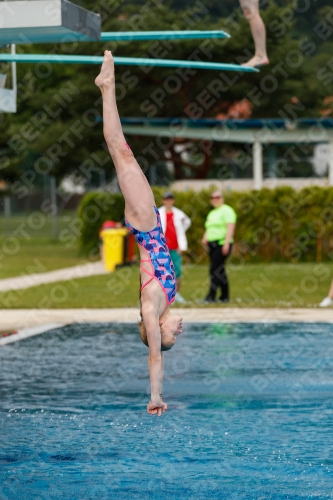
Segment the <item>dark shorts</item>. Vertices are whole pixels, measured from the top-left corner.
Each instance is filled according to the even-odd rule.
[[[181,254],[179,254],[177,250],[170,250],[170,254],[175,270],[176,277],[177,279],[181,278],[182,272],[182,258]]]

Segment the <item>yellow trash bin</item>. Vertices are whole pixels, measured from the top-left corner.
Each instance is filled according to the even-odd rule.
[[[115,270],[116,266],[124,263],[124,246],[125,236],[128,234],[128,230],[125,228],[114,229],[106,229],[100,232],[100,236],[103,242],[103,255],[104,265],[106,270],[111,272]]]

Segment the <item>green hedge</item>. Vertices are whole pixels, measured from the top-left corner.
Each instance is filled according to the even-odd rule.
[[[300,260],[317,261],[333,258],[333,188],[323,188],[312,186],[297,192],[289,187],[280,187],[272,190],[266,189],[244,192],[225,192],[225,202],[234,208],[238,216],[235,240],[234,256],[246,260],[270,261],[279,260],[296,262]],[[124,200],[121,194],[91,192],[82,199],[78,213],[81,223],[81,248],[86,254],[98,247],[98,232],[103,222],[109,219],[122,221],[124,213]],[[201,244],[205,219],[210,209],[210,190],[175,192],[176,206],[184,211],[192,220],[192,225],[187,233],[189,245],[188,258],[196,262],[203,260],[206,254]],[[164,189],[153,188],[157,206],[161,206]]]

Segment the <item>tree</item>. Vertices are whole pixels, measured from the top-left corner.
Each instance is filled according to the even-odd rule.
[[[276,24],[289,4],[283,0],[269,3],[262,12],[268,33],[268,48],[271,64],[257,74],[204,71],[184,71],[163,68],[117,67],[117,99],[121,116],[162,117],[216,117],[244,99],[252,103],[252,117],[287,117],[318,116],[325,96],[332,94],[327,81],[319,78],[315,68],[325,66],[333,50],[333,42],[322,40],[309,29],[327,15],[327,4],[320,0],[307,11],[300,26]],[[43,65],[22,65],[18,66],[18,113],[14,115],[3,115],[0,120],[1,144],[0,179],[13,182],[28,170],[55,175],[60,179],[73,171],[89,177],[95,175],[102,168],[111,179],[114,171],[113,165],[103,144],[100,92],[93,83],[98,70],[97,66]],[[147,2],[124,2],[120,4],[107,0],[87,1],[80,4],[101,13],[104,31],[133,30],[137,29],[154,30],[176,28],[183,29],[214,29],[225,28],[232,36],[231,40],[213,41],[140,42],[132,43],[98,43],[19,46],[18,52],[101,54],[106,47],[111,48],[115,55],[161,57],[176,59],[198,58],[212,61],[243,62],[254,48],[248,24],[236,7],[233,20],[215,17],[230,11],[231,15],[234,2],[223,3],[211,0],[207,3],[191,2],[151,3],[149,8],[141,9]],[[170,153],[175,165],[176,176],[182,176],[188,168],[197,179],[208,174],[211,164],[210,156],[200,149],[194,140],[182,143],[189,154],[177,152],[176,144],[158,151],[157,155],[167,160]],[[136,155],[141,156],[152,139],[134,136],[129,140]],[[146,155],[143,167],[147,170],[154,160]],[[288,106],[296,96],[300,105]],[[300,14],[295,11],[294,21]]]

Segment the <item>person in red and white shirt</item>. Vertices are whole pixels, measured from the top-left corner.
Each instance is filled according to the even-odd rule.
[[[184,304],[185,300],[180,294],[180,289],[182,277],[182,252],[187,250],[188,246],[187,242],[186,233],[191,224],[190,218],[182,211],[174,206],[175,200],[172,192],[166,192],[163,196],[163,206],[159,210],[161,218],[162,227],[166,238],[167,245],[169,249],[171,258],[174,264],[177,282],[177,291],[175,300]]]

